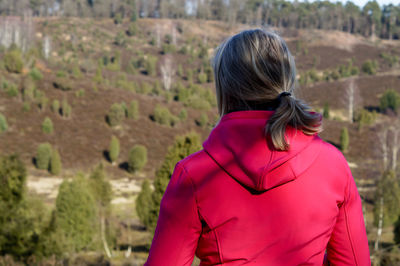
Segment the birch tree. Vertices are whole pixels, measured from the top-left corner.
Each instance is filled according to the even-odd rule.
[[[168,91],[170,90],[173,78],[174,72],[175,74],[175,69],[172,63],[172,60],[170,56],[166,56],[162,65],[161,64],[161,69],[162,79],[163,85],[165,90]]]
[[[345,91],[343,100],[346,107],[348,116],[348,120],[352,123],[354,122],[354,112],[358,106],[361,100],[359,93],[358,87],[356,85],[355,80],[354,78],[350,78],[348,82],[345,83]]]
[[[389,131],[387,127],[385,127],[380,131],[378,133],[378,137],[382,159],[383,169],[384,171],[387,170],[388,164],[388,131]]]

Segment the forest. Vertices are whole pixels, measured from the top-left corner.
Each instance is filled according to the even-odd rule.
[[[147,17],[151,18],[196,19],[217,20],[226,22],[232,25],[239,23],[301,29],[314,29],[337,30],[367,36],[374,36],[387,39],[400,39],[400,7],[392,4],[381,6],[375,1],[370,1],[361,7],[348,0],[344,5],[340,2],[333,3],[329,1],[316,1],[312,2],[276,0],[152,0],[119,0],[115,1],[107,0],[24,0],[15,1],[2,0],[0,4],[0,15],[13,16],[30,14],[34,16],[98,17],[108,17],[119,19],[129,16]]]
[[[295,96],[304,100],[323,115],[324,130],[320,134],[321,138],[333,145],[345,155],[361,195],[372,261],[374,265],[398,265],[400,261],[400,187],[398,156],[400,145],[400,5],[380,5],[372,0],[361,8],[350,2],[344,4],[325,1],[309,2],[270,0],[185,0],[123,0],[64,0],[60,1],[24,0],[16,1],[0,0],[0,265],[142,265],[147,257],[157,220],[161,200],[177,162],[202,148],[202,143],[219,120],[211,62],[215,49],[225,38],[242,30],[257,27],[266,27],[279,33],[286,41],[296,61],[298,83]],[[192,265],[199,265],[196,257]]]

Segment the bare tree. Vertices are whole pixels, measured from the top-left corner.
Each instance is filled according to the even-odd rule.
[[[43,53],[46,59],[48,59],[50,55],[51,51],[51,44],[50,37],[46,35],[44,38],[43,49]]]
[[[161,70],[163,85],[165,90],[169,91],[171,87],[173,76],[175,72],[174,66],[173,66],[171,57],[170,56],[166,56],[161,66]]]
[[[397,161],[398,153],[400,146],[400,125],[399,120],[396,120],[392,126],[391,125],[390,129],[392,133],[392,154],[391,169],[395,171],[397,167]]]
[[[343,101],[346,107],[348,115],[348,119],[352,124],[354,120],[354,113],[361,101],[361,97],[359,93],[359,90],[356,84],[355,78],[349,78],[348,82],[345,83],[345,91]]]
[[[381,152],[383,165],[383,169],[384,171],[387,169],[388,165],[388,131],[389,131],[387,127],[385,127],[380,131],[378,133],[378,138],[381,149],[380,148]]]
[[[384,201],[383,197],[380,197],[380,203],[379,201],[380,206],[379,213],[379,219],[378,224],[377,237],[375,242],[374,249],[376,251],[378,251],[379,247],[379,242],[381,238],[382,233],[383,221],[383,215]]]

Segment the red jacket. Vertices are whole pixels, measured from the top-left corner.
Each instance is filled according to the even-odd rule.
[[[359,193],[346,160],[340,151],[332,145],[324,141],[316,134],[309,136],[288,125],[286,137],[290,145],[289,151],[272,151],[264,136],[264,125],[274,111],[239,111],[224,115],[220,122],[212,131],[203,145],[204,149],[185,158],[177,164],[161,203],[160,214],[146,266],[174,266],[191,265],[195,254],[201,259],[201,265],[323,265],[325,252],[331,265],[371,265],[368,244]]]

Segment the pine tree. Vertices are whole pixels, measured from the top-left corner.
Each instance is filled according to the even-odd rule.
[[[128,171],[133,173],[139,171],[144,167],[147,162],[147,150],[145,146],[141,145],[135,145],[131,150],[129,154],[128,163]]]
[[[349,136],[347,128],[343,127],[345,128],[342,128],[340,138],[340,147],[343,152],[347,152],[349,144]]]
[[[137,101],[136,100],[132,100],[127,110],[127,117],[132,119],[137,120],[139,116],[139,105]]]
[[[61,159],[59,153],[57,149],[53,149],[51,157],[50,166],[50,173],[54,175],[56,175],[60,174],[62,167]]]
[[[42,131],[47,134],[49,134],[53,133],[54,127],[53,129],[53,124],[50,118],[48,117],[47,116],[42,124]]]
[[[108,124],[112,127],[119,125],[121,123],[125,116],[125,111],[122,105],[117,103],[114,103],[111,107],[109,112],[107,115],[107,120]]]
[[[51,248],[56,252],[61,254],[78,252],[84,250],[90,250],[97,249],[100,245],[100,241],[98,237],[99,227],[97,214],[98,212],[95,200],[88,185],[88,182],[84,176],[78,174],[72,181],[66,180],[60,185],[55,208],[52,219],[49,237],[51,241],[55,246]]]
[[[6,156],[0,157],[0,184],[1,182],[0,191],[0,252],[2,255],[6,254],[11,255],[18,260],[23,260],[30,256],[35,252],[37,240],[41,231],[41,223],[44,207],[42,202],[27,197],[26,176],[26,170],[25,166],[19,158],[15,155]]]
[[[110,161],[114,164],[118,158],[120,151],[120,144],[118,138],[114,136],[113,135],[110,144],[109,153],[109,157]]]
[[[186,135],[177,137],[175,141],[174,145],[169,148],[166,156],[163,163],[156,173],[156,176],[153,184],[154,188],[152,195],[152,208],[147,215],[148,215],[148,227],[150,231],[154,233],[158,217],[161,200],[164,194],[175,167],[178,162],[191,154],[196,152],[201,149],[200,138],[198,134],[193,132]]]
[[[154,208],[153,209],[152,191],[150,186],[150,182],[146,179],[145,179],[142,184],[140,193],[139,194],[136,200],[136,211],[141,222],[148,228],[153,223],[152,219],[155,219],[151,212]]]
[[[47,170],[49,169],[52,152],[52,147],[50,143],[43,143],[38,146],[36,158],[36,165],[38,169],[42,169]]]

